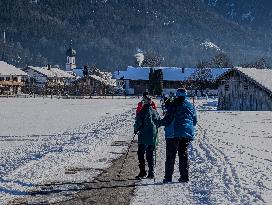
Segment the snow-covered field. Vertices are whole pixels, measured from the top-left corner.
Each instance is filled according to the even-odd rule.
[[[25,195],[27,191],[40,189],[36,185],[48,183],[83,182],[89,181],[99,174],[101,170],[109,166],[111,161],[119,156],[127,148],[123,146],[110,146],[115,141],[130,141],[133,128],[134,114],[138,99],[97,99],[79,100],[37,99],[0,99],[0,115],[1,119],[0,130],[0,204],[5,204],[13,199],[26,197],[34,202],[44,201],[43,195],[39,198]],[[160,141],[157,151],[156,181],[144,179],[141,183],[145,186],[138,186],[132,204],[268,204],[272,204],[272,154],[272,112],[220,112],[215,110],[216,101],[212,100],[207,103],[203,100],[198,102],[199,125],[197,129],[197,138],[190,148],[190,157],[191,163],[190,170],[191,180],[188,184],[176,183],[162,185],[164,171],[165,149],[165,142],[163,136],[163,129],[160,130]],[[52,202],[60,199],[69,197],[74,192],[64,193],[60,194],[52,194],[48,200]],[[174,178],[175,183],[179,176],[176,168]],[[69,184],[69,188],[76,185]]]
[[[0,114],[1,118],[0,131],[0,204],[4,204],[12,199],[25,197],[26,191],[39,189],[34,185],[49,183],[76,182],[89,181],[106,167],[110,165],[110,161],[120,156],[120,152],[126,147],[116,147],[110,146],[114,141],[131,140],[129,134],[132,129],[134,108],[136,107],[138,99],[97,99],[75,100],[47,99],[37,98],[35,99],[0,99]],[[49,197],[51,201],[61,198],[59,195]],[[34,198],[33,201],[37,201],[40,199]]]
[[[130,109],[134,106],[138,99],[88,99],[71,99],[27,98],[28,99],[20,98],[0,98],[0,114],[1,120],[0,129],[0,136],[19,135],[23,136],[28,135],[46,135],[52,133],[61,133],[69,129],[73,129],[84,123],[96,122],[102,118],[108,116],[122,113]]]

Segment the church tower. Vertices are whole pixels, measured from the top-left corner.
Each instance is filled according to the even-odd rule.
[[[66,52],[67,59],[66,64],[66,71],[74,71],[72,70],[76,68],[76,62],[75,60],[76,52],[77,51],[72,48],[72,41],[71,41],[69,49]]]

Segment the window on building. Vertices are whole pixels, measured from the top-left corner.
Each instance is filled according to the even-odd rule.
[[[244,85],[244,90],[248,90],[249,86],[248,88],[248,85]]]
[[[18,78],[17,77],[13,77],[13,79],[12,80],[17,82],[18,80]]]
[[[225,86],[225,91],[229,91],[229,85],[227,83]]]
[[[10,81],[10,77],[6,77],[6,81]]]
[[[0,77],[0,81],[4,81],[5,80],[4,77]]]

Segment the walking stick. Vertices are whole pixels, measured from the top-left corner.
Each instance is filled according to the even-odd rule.
[[[155,146],[155,150],[154,151],[155,155],[154,160],[154,184],[156,181],[156,174],[155,170],[156,168],[156,144]]]
[[[125,157],[123,161],[120,169],[117,175],[117,176],[120,180],[121,173],[123,170],[123,168],[127,158],[129,152],[135,138],[135,136],[138,134],[134,134],[132,139],[127,150]]]
[[[154,184],[156,181],[156,173],[155,171],[156,167],[156,163],[157,151],[158,139],[158,135],[155,142],[154,156],[155,154],[154,159]]]

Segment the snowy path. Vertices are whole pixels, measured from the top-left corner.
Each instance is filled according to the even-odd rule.
[[[136,196],[132,202],[133,205],[144,204],[228,204],[272,204],[272,169],[272,149],[272,112],[230,112],[202,111],[197,114],[199,114],[199,125],[197,131],[197,139],[190,148],[190,157],[191,161],[190,172],[191,180],[188,184],[176,183],[163,185],[161,184],[164,174],[165,148],[165,142],[163,138],[163,132],[161,129],[160,136],[161,140],[157,151],[156,182],[154,186],[146,186],[137,188]],[[178,159],[175,168],[174,181],[177,182],[178,176]],[[144,179],[142,184],[153,183],[150,180]]]
[[[5,106],[10,111],[0,112],[6,119],[6,124],[1,124],[0,147],[0,204],[3,204],[14,199],[18,202],[18,196],[22,201],[26,200],[36,203],[45,200],[43,197],[30,197],[24,199],[29,191],[40,189],[34,185],[50,183],[57,183],[74,182],[78,183],[91,180],[101,172],[101,170],[109,166],[112,160],[118,158],[126,147],[124,146],[110,146],[115,141],[129,141],[133,123],[131,120],[135,111],[131,109],[136,106],[137,100],[133,99],[121,100],[87,100],[61,101],[63,102],[39,99],[35,102],[25,101],[25,105],[20,106],[21,110],[21,116],[38,115],[35,111],[48,110],[47,117],[42,117],[36,121],[35,129],[22,130],[20,124],[27,124],[25,117],[13,118],[14,131],[15,135],[11,135],[12,129],[4,129],[7,122],[12,122],[11,114],[16,114],[15,110],[19,109],[16,103],[12,101],[16,105],[13,112],[11,107]],[[50,202],[57,201],[69,197],[72,193],[59,195],[57,194],[50,195]],[[70,116],[70,119],[64,119],[64,122],[59,122],[61,116],[66,117]],[[68,113],[66,109],[73,109],[77,112]],[[52,117],[50,122],[46,124],[46,118]],[[57,131],[57,126],[50,126],[55,123],[60,125]],[[38,109],[40,104],[45,104],[46,108],[42,107]],[[25,135],[18,135],[19,131]],[[59,115],[54,115],[56,111]],[[43,134],[41,136],[41,130],[43,130]],[[34,132],[39,128],[38,132]],[[65,188],[69,189],[69,185]]]

